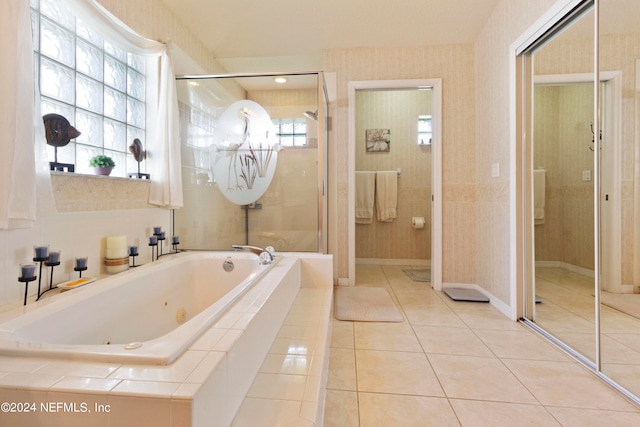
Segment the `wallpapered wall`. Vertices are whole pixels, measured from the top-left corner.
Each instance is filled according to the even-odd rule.
[[[382,91],[357,91],[356,97],[356,171],[380,171],[401,169],[401,174],[398,180],[398,197],[397,218],[392,222],[382,222],[375,220],[370,224],[356,224],[356,258],[408,260],[431,260],[431,145],[418,145],[418,116],[431,114],[431,91],[425,90]],[[381,129],[389,129],[391,140],[389,152],[366,152],[366,130]],[[425,229],[417,230],[411,227],[411,220],[414,216],[426,218]]]

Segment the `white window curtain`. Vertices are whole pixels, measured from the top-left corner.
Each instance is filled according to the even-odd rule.
[[[0,140],[0,229],[22,228],[32,226],[35,221],[36,211],[36,180],[34,144],[35,119],[34,114],[34,104],[35,98],[33,72],[33,60],[29,0],[0,2],[0,49],[4,58],[0,73],[0,127],[2,130]]]
[[[36,198],[40,205],[53,204],[40,108],[40,98],[34,80],[33,53],[29,0],[0,1],[0,46],[4,59],[0,79],[0,127],[3,135],[0,139],[0,229],[22,228],[32,226],[36,218]],[[183,203],[181,181],[177,97],[175,91],[175,78],[165,44],[140,37],[111,14],[94,0],[66,0],[70,7],[79,17],[93,28],[99,29],[107,38],[127,50],[154,60],[160,73],[153,105],[149,105],[148,123],[153,124],[148,130],[146,148],[149,154],[148,165],[152,177],[149,203],[168,208],[181,207]]]

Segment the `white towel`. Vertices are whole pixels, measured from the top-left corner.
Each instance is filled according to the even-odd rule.
[[[381,171],[376,173],[376,191],[377,219],[382,222],[391,222],[397,218],[397,171]]]
[[[545,220],[545,183],[546,171],[543,169],[534,170],[534,224],[544,224]]]
[[[367,171],[356,171],[356,200],[355,219],[357,224],[371,224],[373,221],[373,215],[375,191],[375,172]]]

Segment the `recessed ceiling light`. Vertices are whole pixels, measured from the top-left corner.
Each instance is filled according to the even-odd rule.
[[[287,82],[287,79],[285,77],[279,76],[280,77],[275,77],[274,80],[276,83],[283,84]]]

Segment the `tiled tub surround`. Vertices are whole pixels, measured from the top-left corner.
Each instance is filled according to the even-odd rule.
[[[283,339],[297,340],[298,332],[307,329],[309,313],[320,313],[324,320],[314,327],[313,341],[327,343],[328,326],[332,291],[332,257],[315,254],[286,254],[271,270],[173,363],[165,366],[81,361],[27,357],[0,356],[0,402],[10,402],[19,412],[0,412],[0,425],[12,425],[173,426],[229,426],[259,372],[268,353],[277,349]],[[326,343],[313,355],[313,367],[304,373],[306,387],[304,394],[289,397],[289,403],[297,399],[298,417],[309,426],[322,419],[324,397],[323,386],[326,382]],[[280,416],[292,417],[289,412]]]

